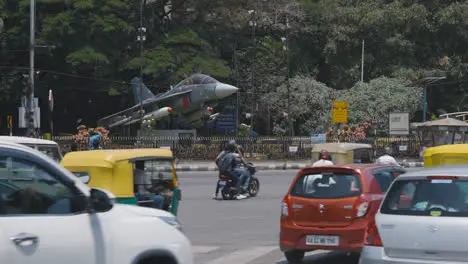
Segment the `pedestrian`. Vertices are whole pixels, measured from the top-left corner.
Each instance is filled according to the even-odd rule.
[[[98,134],[90,137],[89,144],[89,149],[92,150],[100,149],[100,142],[102,135],[101,131],[100,133],[99,131]]]

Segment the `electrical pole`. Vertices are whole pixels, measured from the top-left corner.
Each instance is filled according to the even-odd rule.
[[[426,122],[427,120],[427,84],[425,84],[423,88],[423,111],[422,122]]]
[[[35,124],[34,119],[35,121],[34,110],[35,106],[34,105],[34,86],[35,76],[34,71],[35,44],[35,8],[36,10],[35,4],[35,0],[30,0],[30,58],[29,81],[29,94],[28,92],[25,108],[25,120],[27,123],[27,132],[28,136],[34,135]]]
[[[291,100],[290,91],[290,64],[289,43],[289,18],[287,15],[286,20],[286,35],[285,39],[286,43],[285,42],[286,47],[287,67],[287,96],[288,118],[289,134],[292,138],[293,134],[293,129],[291,115],[291,105],[290,98]]]
[[[251,77],[251,88],[252,92],[254,91],[255,87],[255,70],[256,64],[255,66],[256,60],[256,10],[249,10],[250,18],[249,25],[251,26],[252,30],[252,39],[254,50],[252,66]],[[252,100],[251,109],[251,115],[250,119],[251,123],[250,125],[252,133],[253,136],[254,126],[254,111],[255,113],[254,106],[255,101],[254,98],[254,93],[252,93],[251,100]]]
[[[143,76],[144,56],[144,52],[143,43],[146,39],[146,36],[143,34],[146,33],[146,28],[143,27],[143,12],[145,4],[145,0],[141,0],[140,5],[140,26],[138,30],[139,31],[139,35],[137,38],[138,42],[139,40],[140,48],[140,82],[139,89],[140,87],[139,95],[140,93],[139,99],[140,107],[141,121],[143,121],[144,114],[143,110],[144,111],[142,102],[143,86]]]
[[[365,82],[363,81],[364,75],[364,60],[365,46],[365,42],[363,38],[362,42],[362,46],[361,63],[361,83]]]

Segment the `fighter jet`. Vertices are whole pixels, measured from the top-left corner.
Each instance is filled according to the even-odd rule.
[[[154,95],[141,81],[139,78],[133,78],[131,82],[134,98],[135,105],[127,109],[103,118],[98,121],[98,125],[110,128],[121,126],[126,126],[140,122],[144,119],[153,118],[157,120],[171,115],[182,116],[183,120],[194,127],[198,127],[208,120],[216,117],[216,114],[212,116],[213,107],[215,107],[218,100],[229,96],[237,92],[238,88],[228,84],[222,83],[211,77],[203,74],[195,74],[180,82],[173,88],[167,92]]]

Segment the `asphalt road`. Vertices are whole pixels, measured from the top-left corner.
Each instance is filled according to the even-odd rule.
[[[183,225],[186,234],[192,242],[196,264],[288,264],[278,247],[280,204],[286,190],[297,171],[291,170],[287,171],[265,171],[257,173],[260,183],[260,192],[258,197],[237,201],[212,200],[212,194],[214,194],[217,172],[180,172],[179,176],[182,190],[182,199],[179,211],[179,218]],[[339,252],[316,251],[308,254],[305,263],[323,264],[328,263],[354,264],[358,262],[357,258],[347,256]]]

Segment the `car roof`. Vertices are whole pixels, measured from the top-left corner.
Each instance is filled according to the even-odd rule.
[[[6,148],[15,150],[19,150],[23,152],[26,152],[33,155],[38,156],[44,161],[48,161],[50,165],[55,167],[55,168],[59,170],[71,180],[74,181],[76,186],[87,193],[89,193],[89,190],[84,183],[83,183],[75,176],[69,171],[54,161],[49,157],[46,155],[35,149],[22,144],[10,141],[2,140],[0,140],[0,147],[2,148]]]
[[[312,152],[318,152],[322,150],[326,150],[329,152],[333,152],[337,153],[341,152],[345,152],[357,149],[371,149],[372,145],[368,144],[358,143],[324,143],[322,144],[318,144],[314,145]]]
[[[13,141],[8,141],[0,140],[0,147],[6,147],[12,149],[16,149],[23,150],[27,152],[33,153],[37,153],[37,151],[32,148],[29,147]]]
[[[366,163],[362,164],[356,163],[358,164],[352,164],[338,165],[326,166],[322,166],[320,167],[332,168],[341,168],[357,170],[361,170],[365,171],[378,168],[393,167],[392,165],[385,165],[370,163],[371,164]],[[319,167],[315,167],[309,166],[303,169],[304,170],[305,170],[313,168],[319,168]]]
[[[403,174],[399,175],[398,179],[412,178],[416,177],[437,176],[451,176],[464,177],[468,178],[468,164],[462,164],[458,165],[448,165],[432,167],[422,169],[414,172],[410,172]]]
[[[0,136],[0,141],[7,141],[22,144],[27,144],[46,145],[58,145],[56,142],[49,140],[40,139],[36,138],[25,137],[19,136]]]

